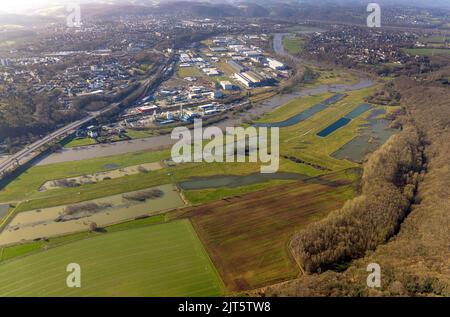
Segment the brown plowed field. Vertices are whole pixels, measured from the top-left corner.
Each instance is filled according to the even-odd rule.
[[[353,195],[354,189],[349,180],[339,182],[332,179],[322,179],[318,181],[302,182],[270,188],[258,192],[206,204],[201,206],[193,207],[183,211],[181,216],[190,218],[196,230],[226,285],[230,292],[250,289],[296,277],[300,272],[288,249],[290,238],[296,230],[300,230],[309,224],[320,219],[325,216],[331,211],[341,207],[345,201]]]

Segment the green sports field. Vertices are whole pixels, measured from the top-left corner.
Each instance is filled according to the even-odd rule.
[[[200,296],[216,296],[223,295],[223,285],[189,221],[185,220],[107,234],[98,237],[86,239],[6,262],[0,265],[0,297],[9,296]],[[69,263],[78,263],[81,268],[81,288],[69,288],[65,285],[68,274],[65,269]]]
[[[292,55],[296,55],[300,53],[302,51],[305,40],[301,38],[297,37],[286,37],[283,39],[283,43],[284,47],[288,53]]]
[[[436,48],[418,48],[414,49],[404,49],[405,52],[411,55],[430,56],[441,55],[446,56],[450,55],[450,49]]]
[[[75,138],[68,143],[64,145],[65,148],[78,147],[92,145],[97,144],[97,142],[95,139],[89,138]]]

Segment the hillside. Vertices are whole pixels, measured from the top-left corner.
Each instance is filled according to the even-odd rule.
[[[343,229],[353,232],[363,229],[367,240],[370,228],[380,230],[379,221],[393,212],[392,208],[379,208],[376,217],[372,217],[366,204],[357,204],[373,194],[363,191],[364,194],[316,226],[308,228],[295,238],[293,244],[296,256],[305,263],[307,271],[314,272],[329,270],[323,273],[307,274],[292,282],[263,289],[259,294],[272,295],[305,296],[450,296],[450,273],[448,253],[448,241],[450,241],[450,165],[448,157],[450,150],[450,103],[448,99],[448,87],[431,82],[419,82],[406,78],[399,78],[394,82],[396,90],[402,95],[402,105],[407,113],[399,119],[403,126],[403,131],[393,138],[374,154],[365,166],[365,175],[371,174],[372,162],[385,163],[392,159],[401,160],[406,158],[394,155],[411,129],[415,129],[423,140],[423,159],[423,172],[417,179],[417,189],[411,199],[411,204],[404,212],[404,221],[399,221],[399,229],[385,236],[386,242],[381,238],[377,244],[366,245],[366,251],[355,250],[357,235],[349,238],[353,243],[347,244],[346,240],[342,240],[344,244],[333,245],[334,249],[332,255],[325,252],[317,253],[319,248],[327,248],[314,241],[316,249],[308,249],[314,253],[302,252],[310,243],[310,238],[325,239],[329,244],[340,239]],[[378,263],[381,267],[381,289],[371,289],[366,286],[367,266],[371,263]],[[330,240],[330,235],[336,225],[336,217],[340,217],[339,225],[341,233]],[[374,204],[389,200],[392,194],[386,192]],[[353,221],[351,217],[356,212],[360,212],[359,221]],[[366,228],[361,227],[366,220],[373,223]],[[370,191],[382,193],[382,189],[369,188]],[[341,256],[339,253],[343,245],[347,248]],[[353,262],[349,260],[359,258]]]

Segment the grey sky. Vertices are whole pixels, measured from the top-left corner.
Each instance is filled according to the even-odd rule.
[[[52,5],[64,5],[70,2],[81,3],[92,2],[103,3],[119,2],[119,0],[2,0],[0,3],[0,12],[17,13],[29,13],[37,9]],[[406,5],[418,5],[433,4],[433,6],[447,6],[450,0],[388,0],[390,1],[382,0],[372,0],[367,2],[378,2],[384,4],[397,2]],[[365,2],[364,0],[323,0],[323,2],[328,2],[347,3],[352,2],[358,3]],[[132,0],[121,0],[124,2],[135,2]],[[150,2],[159,2],[154,0],[147,0]],[[321,2],[321,0],[315,0],[314,3]],[[300,0],[299,2],[305,1],[306,2],[311,0]],[[143,2],[141,0],[135,1],[138,2]]]

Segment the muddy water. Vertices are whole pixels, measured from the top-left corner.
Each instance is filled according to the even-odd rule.
[[[368,123],[361,126],[363,128],[360,132],[361,134],[346,144],[332,155],[334,157],[338,159],[347,159],[351,161],[359,163],[363,161],[367,154],[371,153],[387,141],[391,136],[398,131],[389,127],[390,122],[385,119],[376,118],[384,113],[384,110],[377,109],[372,111],[368,118]]]
[[[63,182],[72,186],[77,186],[87,184],[91,184],[110,179],[114,179],[119,178],[126,176],[139,174],[148,171],[153,171],[158,170],[163,168],[161,163],[156,162],[154,163],[147,163],[113,170],[86,175],[70,178],[48,181],[40,187],[39,191],[45,191],[60,188],[69,187],[71,186],[64,185]]]
[[[0,219],[5,216],[8,212],[9,208],[9,204],[0,204]]]
[[[161,197],[141,203],[131,203],[123,199],[122,194],[90,201],[99,205],[106,204],[112,207],[105,208],[89,216],[64,222],[57,222],[55,221],[63,212],[66,207],[62,206],[30,211],[17,214],[10,223],[0,235],[0,245],[6,245],[47,237],[66,234],[88,230],[91,223],[95,222],[99,227],[134,219],[141,216],[158,214],[163,211],[172,210],[185,205],[175,186],[170,184],[151,188],[160,190],[165,194]]]
[[[191,190],[210,189],[219,188],[223,187],[234,188],[247,185],[251,185],[265,182],[271,180],[305,180],[310,177],[303,175],[294,173],[290,173],[278,172],[280,173],[266,174],[256,173],[248,175],[243,176],[231,175],[219,175],[207,177],[195,177],[188,180],[184,182],[179,183],[178,186],[184,190]]]

